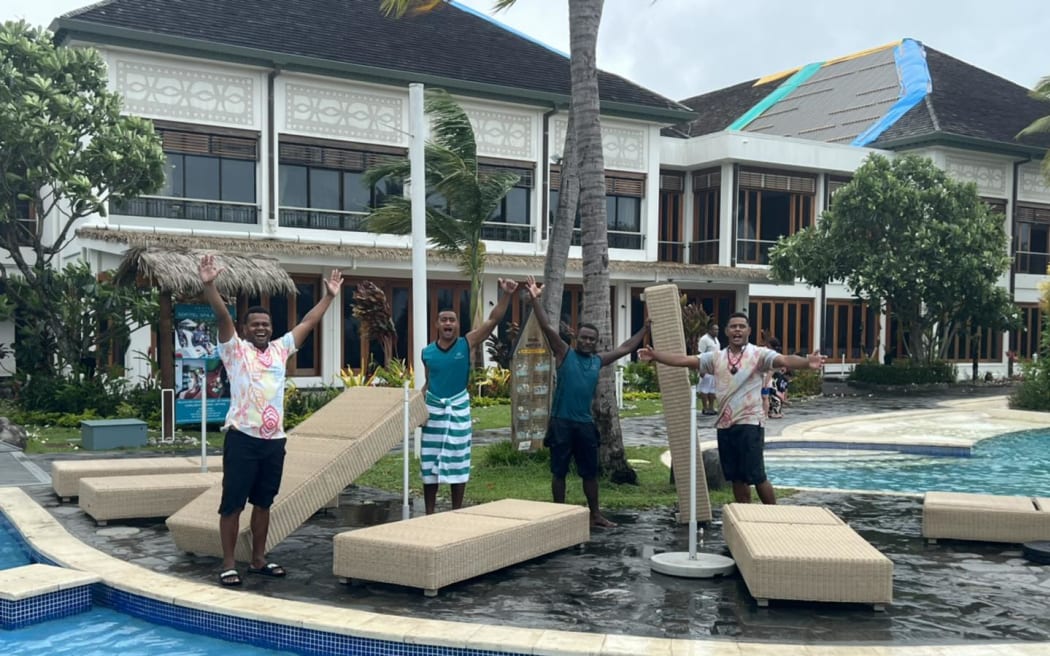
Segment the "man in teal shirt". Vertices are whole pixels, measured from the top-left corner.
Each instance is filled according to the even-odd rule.
[[[600,337],[597,328],[589,323],[581,323],[577,330],[574,350],[562,339],[557,329],[551,325],[539,300],[542,290],[530,275],[527,281],[533,310],[553,352],[558,376],[551,413],[547,444],[551,452],[552,494],[555,503],[564,503],[566,480],[570,459],[575,461],[591,516],[591,526],[614,528],[615,524],[600,514],[597,476],[599,435],[591,414],[591,405],[598,382],[600,369],[631,353],[641,345],[648,328],[648,323],[625,342],[616,348],[599,354],[595,352]]]

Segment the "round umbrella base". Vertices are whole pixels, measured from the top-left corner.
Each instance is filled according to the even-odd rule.
[[[1050,541],[1034,541],[1023,544],[1023,555],[1030,561],[1041,564],[1050,564]]]
[[[710,578],[731,575],[735,570],[735,562],[730,558],[719,555],[707,553],[697,553],[692,560],[687,552],[667,552],[654,555],[650,560],[651,569],[660,573],[673,576],[692,578]]]

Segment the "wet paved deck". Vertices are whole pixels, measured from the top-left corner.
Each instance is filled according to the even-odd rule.
[[[657,637],[727,638],[790,643],[845,642],[911,644],[952,644],[977,640],[1050,640],[1050,568],[1028,564],[1017,546],[948,542],[928,547],[919,537],[921,501],[915,497],[802,492],[789,503],[828,505],[894,562],[895,603],[883,614],[862,606],[774,602],[769,609],[758,609],[739,577],[708,581],[676,579],[649,572],[648,557],[658,551],[687,550],[687,528],[676,524],[669,509],[612,514],[622,527],[594,533],[585,548],[561,552],[443,589],[439,597],[427,599],[419,591],[381,584],[340,585],[331,574],[331,536],[342,530],[400,518],[400,499],[395,495],[353,487],[344,491],[340,509],[316,516],[274,550],[270,556],[290,568],[285,581],[248,577],[244,590],[270,596],[408,616],[503,625]],[[147,568],[190,580],[213,582],[219,560],[179,553],[160,521],[127,522],[99,528],[74,505],[59,505],[48,486],[21,484],[75,536],[102,551]],[[929,408],[960,393],[823,397],[792,405],[788,418],[768,424],[771,436],[792,423],[851,414]],[[658,445],[664,438],[662,417],[624,420],[625,443]],[[702,549],[724,549],[717,521],[706,530]],[[961,395],[1002,394],[1002,389],[976,388]],[[503,438],[497,430],[478,437],[481,442]],[[33,457],[31,461],[46,470],[51,458]]]

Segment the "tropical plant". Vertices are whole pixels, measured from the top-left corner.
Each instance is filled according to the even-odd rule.
[[[413,367],[404,360],[400,359],[392,359],[385,365],[376,368],[374,377],[376,385],[383,385],[393,387],[402,387],[406,381],[409,382],[409,387],[414,388],[414,378]]]
[[[426,177],[428,200],[426,211],[427,238],[435,249],[456,258],[463,272],[470,279],[470,313],[472,326],[479,326],[483,321],[480,297],[486,257],[482,233],[486,221],[499,207],[502,200],[520,179],[513,173],[482,170],[478,162],[475,135],[468,116],[448,93],[439,89],[427,89],[424,107],[432,122],[432,139],[425,147]],[[403,196],[391,196],[367,218],[371,231],[399,234],[411,234],[411,201]],[[366,184],[372,185],[387,177],[409,182],[410,166],[408,160],[397,160],[372,168],[364,174]]]
[[[396,355],[396,328],[391,307],[385,294],[379,287],[370,281],[361,281],[354,290],[352,315],[359,320],[362,335],[366,341],[377,339],[382,346],[385,362],[391,362]],[[360,367],[363,373],[367,370],[366,361],[368,354],[367,350],[362,350]]]
[[[1048,105],[1048,114],[1034,121],[1017,135],[1019,137],[1028,136],[1043,133],[1050,133],[1050,105]],[[1030,93],[1031,97],[1050,103],[1050,76],[1046,76],[1041,79]],[[1050,156],[1044,156],[1042,162],[1042,169],[1044,176],[1049,183],[1050,181]]]
[[[997,329],[1010,323],[1016,310],[998,283],[1010,264],[1001,215],[993,214],[977,193],[975,184],[956,181],[927,159],[908,155],[892,161],[874,154],[857,171],[851,182],[839,190],[818,224],[779,241],[770,254],[771,274],[780,281],[793,282],[797,277],[816,287],[843,280],[851,292],[874,308],[889,309],[903,331],[909,357],[918,364],[945,359],[956,337],[965,334],[969,326]]]
[[[37,363],[43,363],[51,354],[64,363],[79,362],[81,337],[63,309],[68,297],[53,287],[55,258],[65,251],[77,220],[95,214],[105,215],[107,203],[155,191],[163,182],[164,153],[150,121],[121,113],[120,95],[110,91],[104,62],[97,52],[88,48],[56,46],[50,33],[21,22],[5,22],[0,28],[0,170],[0,246],[25,285],[8,286],[6,293],[20,313],[31,306],[33,327],[50,349],[37,353]],[[0,278],[9,278],[7,268],[0,267]],[[55,370],[53,363],[44,370]]]
[[[491,335],[487,338],[485,343],[487,352],[492,362],[505,369],[509,369],[520,332],[520,326],[515,322],[508,322],[498,332]]]
[[[712,319],[703,309],[701,305],[695,302],[689,302],[686,294],[681,294],[680,299],[686,350],[687,354],[696,354],[698,350],[698,343],[701,336],[707,331]]]

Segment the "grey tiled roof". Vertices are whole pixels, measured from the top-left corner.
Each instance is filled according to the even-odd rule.
[[[109,0],[67,14],[55,22],[60,40],[67,29],[90,36],[93,28],[121,28],[139,33],[145,45],[153,34],[206,44],[249,48],[274,53],[305,57],[326,62],[424,74],[449,79],[568,96],[570,89],[570,66],[567,57],[480,16],[452,5],[442,4],[432,11],[394,19],[381,15],[378,0]],[[684,110],[683,106],[620,77],[600,71],[599,80],[602,101],[630,104],[643,108]]]

